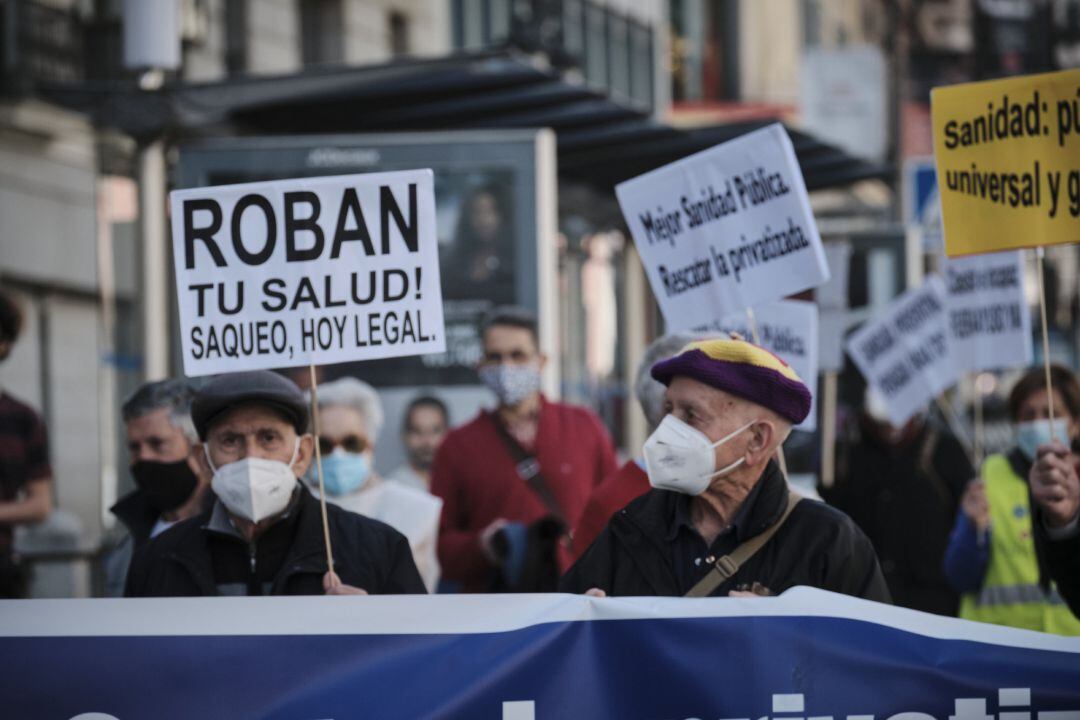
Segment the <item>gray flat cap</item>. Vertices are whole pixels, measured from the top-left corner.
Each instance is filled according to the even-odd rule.
[[[228,410],[243,404],[264,404],[276,410],[289,420],[298,433],[306,433],[309,417],[308,407],[302,392],[294,382],[276,373],[266,370],[222,374],[212,379],[196,392],[191,408],[191,417],[200,438],[204,442],[213,420]]]

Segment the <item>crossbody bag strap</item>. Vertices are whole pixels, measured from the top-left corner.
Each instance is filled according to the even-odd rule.
[[[492,418],[495,424],[499,436],[507,448],[516,464],[515,468],[518,477],[522,479],[541,501],[549,514],[562,524],[565,529],[570,530],[566,519],[542,473],[539,461],[533,454],[528,452],[508,431],[497,418]]]
[[[742,543],[730,553],[717,559],[708,573],[686,593],[685,597],[708,597],[723,583],[737,573],[740,568],[764,546],[765,546],[789,517],[797,504],[802,500],[801,496],[789,490],[786,507],[780,518],[766,530]]]

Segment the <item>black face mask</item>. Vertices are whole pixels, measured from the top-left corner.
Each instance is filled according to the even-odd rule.
[[[186,460],[169,463],[146,461],[140,461],[129,467],[136,485],[145,496],[150,505],[162,513],[168,512],[182,505],[190,498],[198,483],[198,479]]]

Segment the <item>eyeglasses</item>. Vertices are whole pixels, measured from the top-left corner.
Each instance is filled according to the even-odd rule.
[[[335,439],[324,436],[318,438],[320,453],[324,455],[330,454],[335,448],[340,446],[346,451],[352,453],[363,453],[368,449],[369,443],[367,439],[355,434],[350,434],[339,439]]]

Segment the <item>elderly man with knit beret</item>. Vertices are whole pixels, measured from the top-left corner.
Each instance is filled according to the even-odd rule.
[[[811,586],[887,603],[890,597],[871,543],[846,515],[822,503],[801,499],[791,491],[774,456],[794,426],[809,413],[811,398],[807,387],[787,364],[759,346],[737,339],[711,339],[690,343],[677,355],[654,365],[651,375],[666,386],[664,418],[643,449],[652,490],[615,514],[598,538],[562,579],[560,590],[597,595],[716,596],[781,593],[794,586]]]

